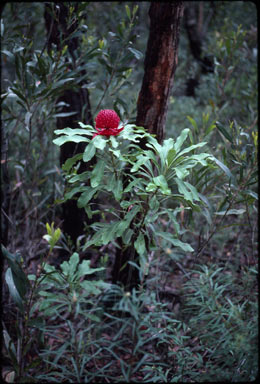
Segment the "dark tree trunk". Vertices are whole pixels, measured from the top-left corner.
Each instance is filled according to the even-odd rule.
[[[162,142],[164,135],[166,116],[169,96],[173,85],[174,75],[178,59],[178,48],[180,21],[183,13],[183,3],[179,1],[162,3],[158,2],[151,3],[149,11],[150,21],[150,30],[144,65],[144,74],[143,81],[137,104],[137,114],[136,125],[145,127],[150,133],[156,134],[158,142]],[[120,248],[117,251],[115,262],[112,274],[113,282],[123,284],[126,289],[138,288],[140,283],[138,270],[129,264],[128,261],[133,261],[138,264],[138,256],[133,245],[123,250],[123,244],[119,244]],[[144,148],[145,142],[139,144]]]
[[[156,134],[158,142],[162,142],[164,135],[165,125],[169,96],[173,85],[174,75],[178,60],[178,47],[180,22],[183,12],[183,3],[178,0],[173,2],[152,2],[149,10],[150,22],[150,31],[144,65],[145,71],[141,91],[140,90],[137,106],[137,114],[136,125],[145,127],[150,133]]]
[[[204,5],[203,2],[185,2],[184,17],[184,25],[187,32],[188,39],[191,52],[194,58],[200,65],[200,70],[202,74],[206,74],[214,71],[214,66],[213,59],[207,55],[203,56],[202,53],[203,40],[206,32],[207,26],[211,19],[214,13],[214,8],[211,8],[206,21],[204,23],[203,16],[203,9]],[[186,85],[186,96],[191,96],[195,97],[195,88],[199,86],[199,81],[200,73],[198,73],[196,77],[188,79]]]
[[[56,44],[58,51],[62,50],[65,43],[61,43],[65,40],[74,63],[75,57],[75,52],[78,47],[78,37],[70,38],[68,37],[78,28],[77,21],[68,26],[68,6],[64,3],[59,2],[57,3],[46,3],[45,8],[45,20],[48,38],[47,45],[48,49],[51,49],[52,44]],[[61,102],[66,103],[60,112],[77,112],[71,116],[57,118],[57,129],[62,129],[67,127],[74,128],[78,127],[78,120],[88,124],[93,125],[88,89],[80,87],[79,91],[71,90],[67,90],[57,99],[57,104]],[[79,209],[75,200],[71,200],[63,204],[62,208],[63,230],[65,234],[69,235],[74,243],[79,236],[83,234],[84,226],[84,222],[89,222],[84,209]],[[61,165],[69,158],[75,154],[83,152],[85,147],[83,143],[78,144],[72,143],[65,143],[60,150],[60,163]],[[74,8],[78,7],[78,3],[74,3]],[[85,113],[83,117],[82,114],[83,109]]]

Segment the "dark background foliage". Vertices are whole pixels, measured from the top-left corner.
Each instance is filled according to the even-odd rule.
[[[148,293],[129,299],[122,290],[116,293],[122,299],[117,306],[129,314],[129,318],[114,318],[115,325],[105,321],[106,331],[95,334],[95,323],[88,322],[88,331],[97,342],[78,356],[89,356],[91,376],[87,379],[93,379],[95,369],[99,369],[99,381],[105,376],[109,380],[128,380],[181,381],[230,380],[245,381],[254,379],[257,371],[257,283],[257,213],[258,151],[257,12],[254,2],[205,1],[201,2],[184,2],[184,12],[180,28],[178,61],[166,116],[165,138],[175,138],[187,127],[191,128],[190,144],[207,141],[207,151],[218,159],[220,167],[205,175],[199,170],[193,170],[188,181],[204,196],[204,205],[201,212],[185,211],[177,217],[181,227],[181,239],[192,245],[196,252],[192,254],[177,251],[162,242],[149,274]],[[78,213],[76,204],[66,208],[61,204],[66,186],[61,167],[68,155],[53,144],[55,129],[66,126],[77,127],[78,120],[91,125],[99,109],[116,109],[122,121],[135,123],[137,114],[137,102],[144,75],[144,64],[150,25],[148,13],[150,2],[67,2],[60,5],[53,3],[10,3],[5,4],[1,14],[1,154],[1,222],[2,242],[10,254],[17,256],[26,274],[35,273],[42,257],[48,253],[48,245],[42,237],[46,232],[46,222],[52,222],[64,232],[51,257],[52,264],[58,265],[76,251],[82,260],[90,257],[92,267],[107,267],[102,279],[110,283],[116,248],[105,248],[98,257],[95,251],[86,255],[81,248],[90,230],[87,218]],[[12,376],[12,372],[21,372],[22,358],[17,362],[20,367],[17,371],[10,359],[10,349],[19,349],[19,340],[24,324],[23,317],[19,317],[5,282],[7,263],[3,262],[3,319],[5,326],[5,373]],[[135,355],[137,340],[135,334],[129,341],[122,330],[133,329],[132,316],[135,307],[143,317],[143,307],[150,313],[142,326],[142,333],[149,327],[150,335],[157,335],[156,343],[147,337],[140,357]],[[38,346],[29,348],[23,357],[23,364],[30,366],[27,378],[52,372],[45,359],[38,363],[35,355],[48,349],[43,338]],[[60,344],[67,338],[73,340],[73,331],[68,337],[67,328],[59,328],[58,342],[49,336],[52,348],[61,354]],[[54,375],[50,378],[67,380],[71,366],[69,350],[63,363],[62,376]],[[117,329],[121,337],[114,336],[116,353],[108,336]],[[82,236],[69,234],[71,228],[76,229],[73,220],[80,223],[78,230]],[[66,8],[66,29],[58,16],[65,13],[62,7]],[[91,359],[100,348],[103,352],[93,364]],[[159,223],[164,230],[170,229],[163,218]],[[108,369],[111,356],[119,363]],[[56,324],[54,318],[45,324],[50,328]],[[175,320],[166,320],[168,312],[174,315]],[[125,343],[133,346],[131,354],[125,347]],[[32,340],[39,336],[33,327]],[[11,335],[12,343],[6,341],[6,335]],[[156,359],[149,360],[154,353]]]

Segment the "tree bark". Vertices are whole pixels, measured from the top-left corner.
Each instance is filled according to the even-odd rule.
[[[203,74],[211,73],[214,72],[214,66],[213,59],[205,54],[203,57],[202,45],[203,47],[203,38],[206,32],[206,27],[214,13],[214,9],[212,8],[208,15],[207,22],[204,23],[203,16],[203,2],[185,2],[184,17],[184,25],[187,32],[188,39],[191,52],[195,60],[199,63],[200,67],[200,71]],[[195,88],[199,86],[199,81],[200,73],[194,78],[187,79],[186,86],[186,96],[190,96],[195,97]]]
[[[178,1],[172,2],[152,2],[149,10],[150,22],[150,30],[145,59],[144,66],[144,74],[143,81],[137,104],[137,113],[136,124],[145,128],[151,133],[156,135],[159,142],[162,142],[165,132],[165,126],[169,96],[173,85],[174,75],[178,61],[178,49],[180,22],[183,12],[183,2]]]
[[[163,142],[168,102],[174,79],[174,75],[178,60],[178,48],[180,21],[183,13],[183,3],[179,1],[165,3],[157,2],[152,3],[149,10],[150,22],[150,30],[144,65],[144,74],[143,81],[137,104],[137,112],[136,125],[145,127],[149,132],[156,135],[159,142]],[[117,249],[115,262],[112,274],[113,283],[121,283],[127,289],[137,288],[140,283],[139,274],[138,270],[128,263],[128,261],[133,261],[139,266],[139,257],[135,249],[133,244],[123,251],[123,244],[119,242],[120,248]],[[145,144],[144,141],[139,144],[144,148]]]
[[[70,38],[68,37],[75,31],[78,26],[77,20],[69,26],[67,25],[68,7],[65,3],[57,2],[59,3],[46,3],[45,8],[45,20],[48,38],[47,45],[49,51],[54,43],[59,51],[63,49],[62,41],[67,38],[66,43],[74,62],[75,58],[75,52],[78,47],[78,37]],[[65,105],[60,112],[66,113],[69,112],[77,112],[71,116],[57,118],[57,129],[62,129],[67,127],[74,128],[78,128],[78,121],[82,121],[93,126],[93,119],[91,113],[91,109],[88,90],[81,87],[78,91],[67,90],[58,98],[57,103],[64,101]],[[62,207],[63,230],[72,240],[74,244],[79,236],[83,234],[84,230],[84,222],[88,223],[88,219],[83,208],[79,209],[75,200],[71,200],[64,203]],[[85,145],[82,143],[77,144],[73,143],[65,143],[60,150],[60,163],[61,165],[69,158],[78,153],[84,152]],[[85,109],[85,115],[82,116],[83,106]],[[78,3],[73,3],[74,7],[78,7]],[[83,167],[87,167],[84,163]],[[82,166],[80,171],[83,171]]]

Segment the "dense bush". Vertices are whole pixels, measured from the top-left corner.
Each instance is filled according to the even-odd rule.
[[[253,381],[258,374],[257,281],[257,187],[258,177],[257,86],[257,58],[256,15],[254,3],[226,2],[203,3],[208,22],[202,51],[214,61],[214,72],[203,73],[189,51],[187,36],[183,25],[181,30],[178,66],[175,75],[175,84],[169,104],[165,139],[161,146],[154,137],[135,125],[136,103],[142,80],[144,58],[149,25],[147,13],[150,3],[81,3],[77,10],[71,2],[68,23],[79,22],[75,34],[81,43],[73,59],[64,40],[61,52],[54,46],[48,52],[44,20],[44,3],[7,3],[1,16],[2,62],[2,212],[2,231],[9,227],[8,242],[3,248],[3,343],[4,363],[3,378],[8,382],[89,382],[125,382]],[[107,137],[99,135],[93,138],[95,128],[80,121],[77,129],[56,130],[56,119],[66,117],[58,100],[65,90],[78,90],[83,79],[89,92],[93,117],[102,109],[113,109],[118,113],[124,128],[119,135]],[[138,268],[140,280],[138,288],[132,290],[112,283],[110,273],[119,239],[125,248],[134,245],[140,259],[129,262],[133,269]],[[76,200],[93,222],[82,234],[74,246],[61,230],[60,204],[67,200]],[[86,143],[86,150],[59,165],[59,147],[67,142]],[[190,77],[198,81],[194,97],[185,96],[185,84]],[[95,154],[97,163],[81,173],[79,164],[88,162]],[[70,255],[67,261],[60,262],[58,250],[65,248]],[[138,145],[141,137],[148,141],[144,150]],[[91,260],[84,259],[88,251],[92,256]],[[97,197],[100,203],[98,207],[92,200]]]

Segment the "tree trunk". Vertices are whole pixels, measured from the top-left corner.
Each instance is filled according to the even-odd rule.
[[[202,53],[203,39],[206,32],[207,25],[211,19],[214,13],[214,9],[212,7],[204,24],[203,15],[203,2],[185,2],[184,17],[184,25],[187,32],[188,39],[191,52],[195,60],[199,63],[200,67],[200,71],[203,75],[214,71],[214,66],[213,59],[207,55],[203,56]],[[191,96],[195,97],[195,88],[199,86],[199,82],[200,72],[193,78],[187,79],[186,86],[186,96]]]
[[[59,2],[57,3],[45,3],[45,20],[48,38],[47,46],[50,51],[52,44],[56,45],[59,51],[63,49],[62,41],[67,38],[66,43],[74,62],[75,58],[75,51],[78,46],[78,37],[67,39],[78,27],[77,21],[73,23],[68,27],[67,23],[68,11],[68,6],[64,3]],[[78,91],[67,90],[58,98],[57,103],[61,102],[66,103],[60,112],[64,113],[73,112],[77,113],[71,116],[57,118],[57,129],[62,129],[67,127],[74,128],[78,127],[78,121],[82,121],[93,126],[93,121],[92,117],[88,91],[86,88],[82,88],[83,83]],[[84,228],[84,222],[88,223],[88,219],[83,208],[79,209],[75,200],[71,200],[64,203],[62,207],[63,230],[72,240],[74,244],[79,236],[83,234]],[[82,143],[78,144],[72,143],[65,143],[60,150],[60,163],[61,165],[69,158],[78,153],[84,152],[85,145]],[[82,116],[83,106],[85,109],[85,115]],[[78,3],[74,3],[73,6],[78,8]],[[85,163],[82,167],[86,167]]]
[[[149,10],[150,22],[150,30],[145,59],[144,66],[144,74],[142,86],[139,96],[137,106],[137,114],[136,125],[145,127],[151,133],[156,135],[159,142],[163,142],[165,125],[169,96],[173,85],[174,75],[178,59],[178,48],[180,21],[183,13],[183,3],[179,1],[165,3],[157,2],[152,3]],[[123,244],[119,242],[120,247],[117,251],[114,267],[112,273],[113,283],[121,283],[127,289],[137,288],[140,283],[138,270],[129,264],[128,261],[133,261],[139,265],[138,256],[133,245],[123,250]],[[145,141],[139,144],[144,147]]]
[[[161,143],[164,137],[165,124],[169,97],[173,84],[175,72],[178,60],[178,49],[180,22],[183,12],[183,3],[178,0],[173,2],[152,2],[149,10],[150,22],[150,31],[144,65],[144,76],[142,85],[137,104],[137,115],[136,124],[145,128],[151,133],[157,135],[157,140]]]

